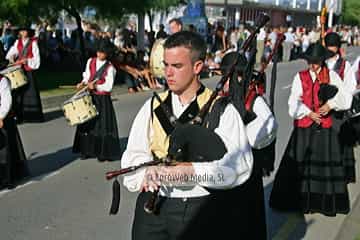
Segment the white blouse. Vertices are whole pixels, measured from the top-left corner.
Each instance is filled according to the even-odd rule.
[[[344,82],[345,90],[350,91],[348,92],[353,93],[356,89],[357,81],[351,65],[348,61],[345,61],[344,77],[343,82]],[[339,55],[336,55],[336,58],[333,58],[326,60],[327,67],[331,70],[334,70],[334,68],[339,57]]]
[[[215,133],[217,133],[223,141],[228,151],[221,159],[210,162],[192,163],[196,176],[202,176],[206,174],[209,176],[223,176],[224,181],[220,184],[217,182],[203,181],[195,183],[193,186],[175,186],[171,187],[162,185],[160,188],[160,195],[175,198],[198,197],[210,194],[204,187],[226,189],[235,187],[245,182],[250,176],[253,165],[253,158],[250,145],[248,141],[244,124],[238,112],[234,106],[229,103],[220,119],[219,126],[215,129]],[[151,121],[151,100],[149,99],[140,110],[133,123],[130,133],[127,147],[121,159],[121,167],[124,168],[153,160],[150,150],[150,140],[153,135],[153,131]],[[141,169],[133,173],[131,173],[125,176],[123,182],[129,191],[139,191],[145,174],[145,169]],[[179,117],[186,109],[190,103],[185,105],[181,104],[179,97],[172,92],[172,106],[175,117]]]
[[[106,92],[111,92],[113,87],[115,77],[116,73],[116,70],[111,63],[107,70],[107,74],[105,77],[105,82],[102,84],[96,84],[96,89],[97,91]],[[90,63],[92,58],[88,59],[85,72],[83,74],[83,78],[82,83],[87,84],[90,78]],[[103,60],[96,59],[96,71],[98,71],[106,62],[106,60],[102,61]]]
[[[255,119],[246,125],[246,131],[250,145],[256,149],[261,149],[267,146],[273,142],[276,137],[278,126],[276,120],[269,107],[265,101],[263,97],[257,97],[253,106],[253,110],[256,115]]]
[[[8,114],[11,108],[12,101],[10,84],[7,78],[3,77],[0,81],[0,119],[5,119],[5,118]]]
[[[289,108],[289,114],[292,118],[296,119],[300,119],[306,117],[312,110],[305,105],[302,100],[303,91],[299,73],[297,73],[294,78],[292,85],[291,91],[288,102]],[[351,105],[352,101],[352,96],[350,92],[345,90],[345,85],[336,72],[329,70],[330,85],[335,85],[338,89],[337,94],[331,99],[327,101],[331,109],[333,109],[336,111],[349,109]],[[316,73],[310,71],[311,79],[312,77],[313,83],[316,79]]]
[[[35,70],[39,68],[40,66],[40,54],[38,45],[37,41],[33,41],[32,44],[32,51],[33,57],[27,60],[27,64],[31,69]],[[21,40],[16,40],[13,46],[11,47],[6,56],[6,59],[9,60],[15,57],[15,58],[19,56],[19,53],[17,47],[18,41],[20,41]],[[30,39],[28,38],[24,40],[22,38],[21,41],[23,42],[23,46],[25,46]]]

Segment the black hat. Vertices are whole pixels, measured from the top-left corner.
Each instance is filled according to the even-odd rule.
[[[4,59],[3,59],[1,60],[0,61],[0,71],[3,71],[1,70],[6,69],[9,63],[9,61]]]
[[[105,53],[109,56],[110,56],[110,54],[114,52],[115,49],[113,44],[111,43],[109,39],[105,38],[106,39],[101,39],[97,40],[96,49],[96,51],[100,52],[104,52]]]
[[[332,32],[327,34],[326,33],[325,39],[325,43],[326,47],[333,46],[340,48],[341,44],[341,39],[340,35],[334,32]]]
[[[301,55],[301,59],[302,58],[306,60],[310,63],[319,63],[323,62],[327,59],[335,55],[336,54],[328,50],[323,46],[319,43],[317,43],[309,46],[305,53]]]
[[[26,31],[28,32],[28,36],[31,37],[35,35],[35,30],[30,27],[30,24],[25,24],[27,25],[23,25],[17,29],[19,33],[21,31]]]
[[[244,55],[242,55],[237,52],[231,52],[229,53],[228,53],[224,56],[220,65],[220,69],[222,73],[222,74],[226,74],[230,69],[236,60],[236,58],[238,58],[237,61],[235,68],[236,71],[241,74],[245,69],[248,62]]]

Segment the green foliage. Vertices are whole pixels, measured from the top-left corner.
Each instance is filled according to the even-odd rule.
[[[343,0],[343,4],[342,15],[341,20],[342,18],[342,23],[352,25],[359,25],[360,23],[360,1],[358,0]]]
[[[183,0],[124,0],[108,1],[104,2],[103,0],[50,0],[0,0],[0,20],[9,19],[13,22],[20,24],[32,20],[37,20],[39,16],[45,18],[56,17],[58,12],[63,9],[67,10],[72,16],[76,12],[70,12],[73,10],[79,13],[86,7],[91,7],[96,9],[98,17],[118,20],[122,18],[124,14],[131,13],[145,13],[150,10],[165,10],[172,6],[180,4]]]

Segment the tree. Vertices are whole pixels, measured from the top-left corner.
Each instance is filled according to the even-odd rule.
[[[352,25],[359,25],[360,23],[360,1],[358,0],[343,0],[343,6],[341,20],[342,18],[342,23]]]
[[[78,34],[80,38],[80,47],[82,55],[82,59],[85,60],[85,51],[83,35],[83,31],[81,25],[82,19],[80,13],[87,7],[94,8],[99,16],[106,18],[121,19],[125,13],[132,13],[143,14],[152,9],[158,10],[162,9],[166,9],[171,6],[178,4],[182,0],[124,0],[108,1],[104,2],[103,0],[54,0],[50,1],[46,0],[0,0],[0,14],[1,18],[6,19],[10,18],[14,22],[21,24],[28,22],[32,20],[37,20],[38,16],[47,16],[56,17],[61,10],[64,10],[76,20]]]

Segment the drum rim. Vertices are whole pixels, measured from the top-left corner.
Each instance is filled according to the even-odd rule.
[[[16,66],[11,66],[6,68],[1,71],[0,70],[0,74],[5,74],[20,70],[21,71],[22,71],[22,67],[19,65],[14,65]]]

